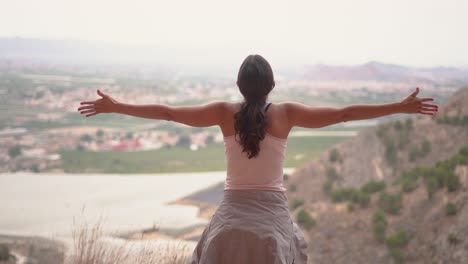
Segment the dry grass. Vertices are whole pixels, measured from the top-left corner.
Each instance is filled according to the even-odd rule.
[[[183,241],[169,240],[136,241],[120,239],[108,235],[103,232],[103,220],[101,218],[93,223],[84,220],[78,224],[74,221],[74,227],[72,232],[73,244],[71,251],[65,259],[65,264],[165,264],[184,264],[190,262],[193,247]]]

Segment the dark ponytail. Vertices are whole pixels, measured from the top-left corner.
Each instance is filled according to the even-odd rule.
[[[272,70],[268,62],[261,55],[249,55],[242,64],[239,71],[237,83],[241,92],[244,96],[244,100],[241,104],[241,108],[234,116],[235,121],[234,126],[239,142],[242,146],[242,151],[247,153],[249,159],[258,155],[260,148],[260,141],[264,139],[266,132],[266,128],[268,121],[265,114],[266,97],[275,85]]]

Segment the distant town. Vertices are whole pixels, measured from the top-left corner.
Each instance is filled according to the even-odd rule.
[[[96,89],[101,89],[120,101],[127,103],[185,105],[206,103],[213,100],[242,101],[234,77],[186,76],[175,71],[131,65],[106,66],[65,64],[59,65],[41,62],[22,60],[0,59],[0,93],[3,111],[0,115],[0,173],[25,171],[34,172],[65,172],[61,152],[65,151],[86,152],[137,152],[173,148],[184,148],[190,151],[196,151],[214,145],[221,145],[223,140],[221,132],[216,127],[204,128],[193,128],[163,120],[151,120],[113,114],[103,114],[86,118],[77,112],[80,101],[97,99]],[[353,67],[336,67],[320,65],[305,67],[302,76],[291,76],[280,72],[276,73],[276,86],[269,99],[274,102],[287,101],[296,101],[311,105],[341,106],[354,103],[379,103],[399,100],[417,86],[422,87],[425,95],[444,101],[457,88],[460,81],[459,70],[414,69],[401,67],[402,74],[395,74],[394,66],[372,62],[364,65]],[[346,129],[336,125],[335,129]]]

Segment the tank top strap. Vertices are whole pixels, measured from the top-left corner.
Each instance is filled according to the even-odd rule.
[[[268,103],[268,104],[265,109],[265,113],[267,111],[272,102]]]

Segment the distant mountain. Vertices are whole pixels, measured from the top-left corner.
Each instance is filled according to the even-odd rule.
[[[209,61],[202,53],[195,56],[184,48],[159,45],[124,45],[95,41],[69,40],[36,39],[32,38],[0,38],[0,60],[35,60],[47,62],[70,63],[116,64],[121,63],[140,63],[182,67],[191,67],[200,71],[203,66],[201,62],[193,65],[193,60],[197,61],[205,58],[205,61]],[[322,65],[324,64],[307,65],[302,68],[302,73],[298,77],[299,67],[287,67],[281,71],[291,76],[313,80],[363,80],[396,81],[406,82],[411,81],[442,84],[446,83],[458,85],[468,84],[468,69],[462,69],[450,67],[414,68],[372,61],[362,65],[344,66]],[[217,65],[217,69],[226,67],[232,70],[238,66]],[[194,47],[192,51],[198,50]]]
[[[292,214],[297,218],[301,210],[307,212],[314,220],[315,225],[308,230],[304,230],[309,246],[309,259],[315,263],[468,263],[468,169],[468,97],[468,86],[455,93],[441,109],[436,120],[426,116],[414,116],[403,119],[384,122],[376,127],[361,130],[357,136],[334,146],[325,152],[318,158],[298,168],[287,180],[287,194]],[[375,213],[383,208],[398,209],[396,213],[384,213],[376,218]],[[386,185],[385,189],[372,194],[369,190],[376,189],[382,182]],[[383,241],[376,240],[375,233],[386,231]],[[385,223],[375,224],[375,218],[384,219]],[[463,155],[459,153],[465,147]]]
[[[320,64],[316,65],[309,65],[304,68],[304,78],[311,80],[368,80],[391,81],[414,81],[418,82],[423,81],[428,82],[445,83],[449,82],[462,84],[468,82],[468,69],[461,69],[450,67],[418,68],[412,68],[398,65],[381,63],[373,61],[362,65],[352,66],[332,66]]]

